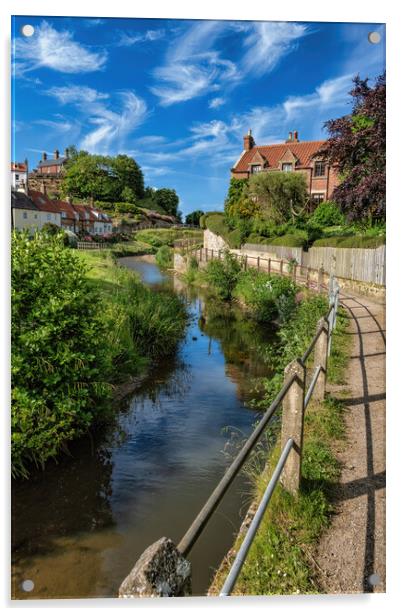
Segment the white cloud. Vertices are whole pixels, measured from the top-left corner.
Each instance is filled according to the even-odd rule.
[[[118,104],[107,94],[85,86],[70,86],[66,87],[53,87],[45,93],[54,97],[63,104],[72,104],[82,113],[82,126],[91,125],[97,127],[85,134],[79,146],[91,152],[104,153],[110,152],[111,148],[122,148],[127,136],[146,119],[148,113],[145,101],[134,93],[129,91],[120,92],[117,96]]]
[[[212,99],[211,99],[208,104],[208,107],[212,109],[218,108],[226,103],[226,99],[221,97],[217,97]]]
[[[117,44],[119,46],[125,47],[129,47],[142,42],[150,42],[161,39],[165,36],[165,29],[160,29],[158,30],[149,30],[144,33],[140,34],[121,32],[119,40]]]
[[[107,52],[93,52],[74,40],[71,31],[58,31],[44,20],[35,30],[34,35],[30,38],[18,37],[15,42],[15,71],[17,76],[39,68],[46,68],[65,73],[85,73],[99,70],[104,67],[107,57]]]
[[[167,106],[226,88],[232,88],[245,79],[252,77],[259,77],[272,70],[279,62],[282,57],[296,48],[298,40],[308,33],[307,27],[301,24],[246,22],[205,21],[191,26],[182,34],[171,42],[163,65],[155,69],[154,76],[159,83],[150,89],[160,100],[161,105]],[[239,56],[236,60],[224,58],[214,47],[218,39],[232,34],[237,31],[240,42],[235,53]],[[209,108],[217,108],[225,102],[224,96],[216,96],[209,103]],[[243,36],[243,45],[240,44]]]
[[[36,120],[34,123],[38,125],[43,126],[50,129],[53,133],[57,132],[58,133],[67,133],[67,132],[71,133],[73,129],[76,129],[76,126],[72,123],[68,121],[61,122],[59,121],[48,120],[42,119],[44,120]]]
[[[93,103],[97,101],[110,98],[108,94],[99,92],[92,88],[85,86],[70,85],[65,87],[54,87],[45,92],[47,94],[56,98],[60,103],[65,104],[71,103],[78,104],[84,104]]]
[[[108,108],[102,103],[95,103],[91,108],[92,115],[88,121],[99,127],[88,133],[81,143],[81,147],[92,152],[109,152],[112,147],[121,147],[126,137],[137,127],[144,121],[147,116],[147,107],[144,100],[137,96],[132,92],[123,92],[120,95],[122,105],[120,110],[115,111]]]
[[[255,76],[260,76],[274,69],[280,60],[286,55],[295,49],[299,40],[309,32],[306,25],[286,22],[282,23],[276,22],[257,22],[252,24],[249,32],[245,39],[244,44],[246,52],[240,63],[241,71],[243,75],[253,74]]]

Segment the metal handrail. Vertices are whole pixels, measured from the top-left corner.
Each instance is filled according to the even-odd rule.
[[[323,368],[320,364],[316,368],[309,386],[304,399],[304,411],[307,407],[313,392],[320,373]]]
[[[185,556],[188,554],[204,528],[229,487],[232,483],[238,472],[248,457],[251,451],[260,438],[264,430],[293,383],[297,379],[296,375],[292,375],[284,384],[276,397],[226,472],[181,540],[176,548]]]
[[[294,443],[293,439],[289,438],[281,453],[280,457],[270,480],[256,512],[226,579],[220,593],[220,596],[229,596],[235,584],[261,522],[288,457]]]

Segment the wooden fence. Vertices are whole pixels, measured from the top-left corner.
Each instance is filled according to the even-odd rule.
[[[77,244],[77,249],[82,250],[89,250],[96,249],[101,250],[106,248],[107,244],[106,243],[88,242],[82,242],[78,241]]]

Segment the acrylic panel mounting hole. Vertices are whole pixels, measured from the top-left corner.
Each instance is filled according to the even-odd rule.
[[[34,582],[31,580],[24,580],[22,583],[22,589],[26,592],[30,592],[33,590],[34,586]]]
[[[369,42],[373,44],[377,44],[380,42],[381,38],[381,36],[379,32],[374,31],[369,33],[368,38]]]
[[[21,31],[23,36],[28,37],[32,37],[35,31],[35,30],[33,26],[29,24],[25,24],[27,25],[22,26]]]

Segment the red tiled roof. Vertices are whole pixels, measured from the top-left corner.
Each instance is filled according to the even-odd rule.
[[[49,198],[46,194],[39,192],[41,191],[36,191],[30,190],[29,195],[32,200],[40,211],[60,213],[59,209]]]
[[[251,150],[244,152],[237,164],[231,169],[235,172],[244,172],[249,171],[249,164],[253,159],[257,151],[266,159],[268,164],[266,168],[277,169],[280,161],[289,149],[297,160],[296,167],[308,167],[311,163],[311,159],[326,141],[305,141],[303,142],[293,142],[262,146],[254,146]]]
[[[25,172],[27,169],[27,167],[25,163],[11,162],[11,171],[16,171]]]
[[[75,220],[75,211],[73,207],[69,202],[58,200],[53,200],[54,205],[57,207],[60,212],[65,212],[66,214],[65,220],[66,219]]]

